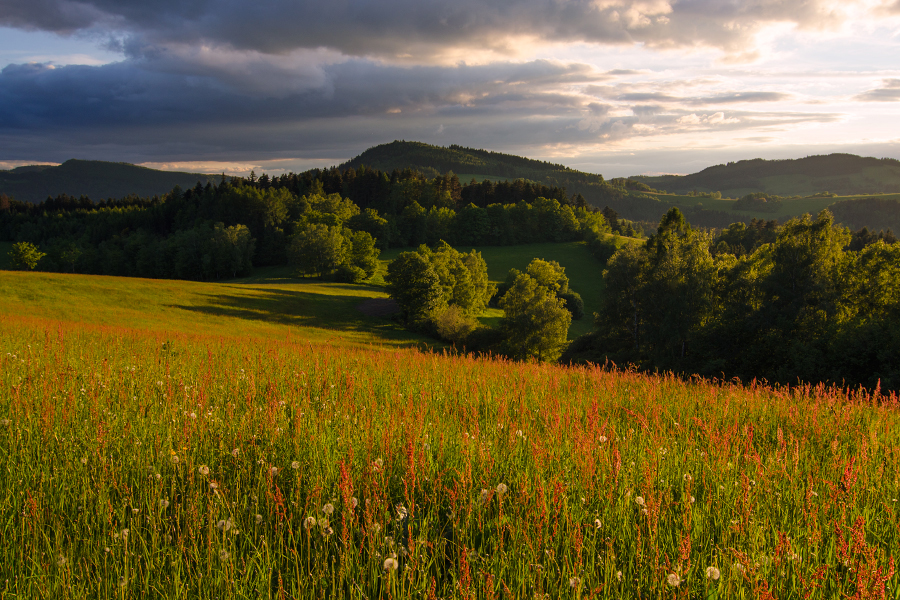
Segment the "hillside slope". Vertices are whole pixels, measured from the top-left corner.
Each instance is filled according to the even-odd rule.
[[[602,184],[604,180],[601,175],[581,172],[558,164],[535,160],[513,155],[453,145],[446,147],[435,146],[419,142],[395,141],[370,148],[358,156],[341,165],[339,169],[367,167],[389,172],[398,169],[412,168],[435,175],[452,171],[458,174],[490,176],[512,179],[522,178],[540,182],[547,185],[568,186],[575,184]]]
[[[738,197],[751,192],[763,192],[785,196],[795,195],[808,196],[826,190],[840,195],[900,192],[900,161],[893,159],[881,159],[845,154],[831,154],[786,160],[753,159],[712,166],[691,175],[636,176],[631,178],[653,187],[676,193],[721,191],[724,196]]]
[[[43,201],[49,196],[55,197],[61,193],[76,197],[85,195],[96,201],[112,198],[120,198],[133,194],[143,197],[149,197],[166,193],[178,184],[183,188],[192,188],[198,181],[205,185],[213,177],[208,175],[162,171],[125,163],[78,160],[72,159],[58,166],[25,166],[6,171],[0,171],[0,192],[16,200],[35,203]]]

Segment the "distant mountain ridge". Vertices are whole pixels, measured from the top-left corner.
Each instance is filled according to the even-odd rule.
[[[168,192],[177,185],[187,189],[193,187],[199,182],[204,185],[214,177],[210,175],[163,171],[142,167],[127,163],[81,160],[72,159],[58,166],[42,165],[32,165],[19,167],[6,171],[0,171],[0,193],[20,201],[35,203],[63,194],[77,197],[85,195],[96,201],[112,198],[118,199],[131,195],[150,197]]]
[[[566,181],[570,184],[602,184],[604,180],[601,175],[586,173],[558,164],[502,153],[453,145],[446,147],[435,146],[419,142],[395,141],[370,148],[361,154],[339,166],[341,170],[351,167],[357,169],[364,165],[371,168],[388,172],[398,169],[415,169],[430,175],[442,175],[450,170],[457,174],[491,176],[510,179],[527,179],[541,182],[547,185],[566,186]]]
[[[796,195],[807,196],[826,191],[841,195],[889,193],[900,192],[900,163],[897,159],[865,157],[849,154],[811,155],[801,159],[774,160],[752,159],[711,166],[697,173],[686,175],[637,176],[630,177],[651,187],[677,193],[722,191],[723,196],[737,197],[754,192],[763,192],[784,196]]]

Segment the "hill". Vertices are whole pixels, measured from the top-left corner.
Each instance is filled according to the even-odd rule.
[[[150,197],[168,192],[177,185],[183,188],[193,188],[198,181],[205,185],[213,176],[190,173],[161,171],[125,163],[80,160],[72,159],[58,166],[31,165],[0,172],[0,193],[20,201],[36,203],[61,194],[78,197],[85,195],[96,201],[111,198],[120,198],[131,195]]]
[[[341,170],[351,167],[357,169],[364,165],[368,167],[388,172],[410,168],[432,175],[441,175],[450,170],[461,176],[461,180],[475,176],[479,179],[517,179],[522,178],[552,186],[569,187],[576,185],[601,184],[605,181],[601,175],[582,172],[557,164],[535,160],[513,155],[453,145],[446,147],[435,146],[419,142],[396,141],[371,148],[340,166]]]
[[[756,191],[785,196],[797,195],[809,196],[826,190],[841,195],[868,194],[900,192],[900,161],[893,159],[881,159],[845,154],[831,154],[804,157],[800,159],[776,160],[752,159],[711,166],[697,173],[686,175],[636,176],[631,178],[651,187],[677,193],[721,191],[725,197],[739,197]]]

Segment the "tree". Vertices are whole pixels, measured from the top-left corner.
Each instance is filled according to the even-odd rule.
[[[38,247],[28,242],[20,242],[13,245],[12,249],[8,254],[13,264],[17,269],[24,270],[34,270],[40,261],[47,254],[38,250]]]
[[[533,357],[539,361],[552,360],[558,358],[565,346],[569,327],[571,322],[571,313],[565,308],[563,300],[558,298],[549,290],[528,274],[520,273],[516,278],[512,286],[500,300],[500,306],[505,312],[502,327],[509,350],[515,357],[523,359]]]
[[[417,321],[428,317],[441,307],[446,305],[440,281],[428,260],[418,252],[404,252],[388,265],[386,280],[388,290],[391,298],[395,300],[400,308],[406,322]]]
[[[288,251],[289,261],[296,269],[298,273],[305,275],[312,274],[321,278],[334,272],[345,259],[346,243],[341,227],[314,223],[306,225],[298,230],[293,237]]]

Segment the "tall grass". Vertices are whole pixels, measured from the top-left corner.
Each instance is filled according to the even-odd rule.
[[[217,336],[149,332],[0,316],[0,598],[839,598],[900,598],[894,562],[900,543],[900,433],[897,399],[818,388],[790,390],[705,382],[683,383],[674,378],[428,354],[410,350],[376,350],[263,339],[241,343]]]

